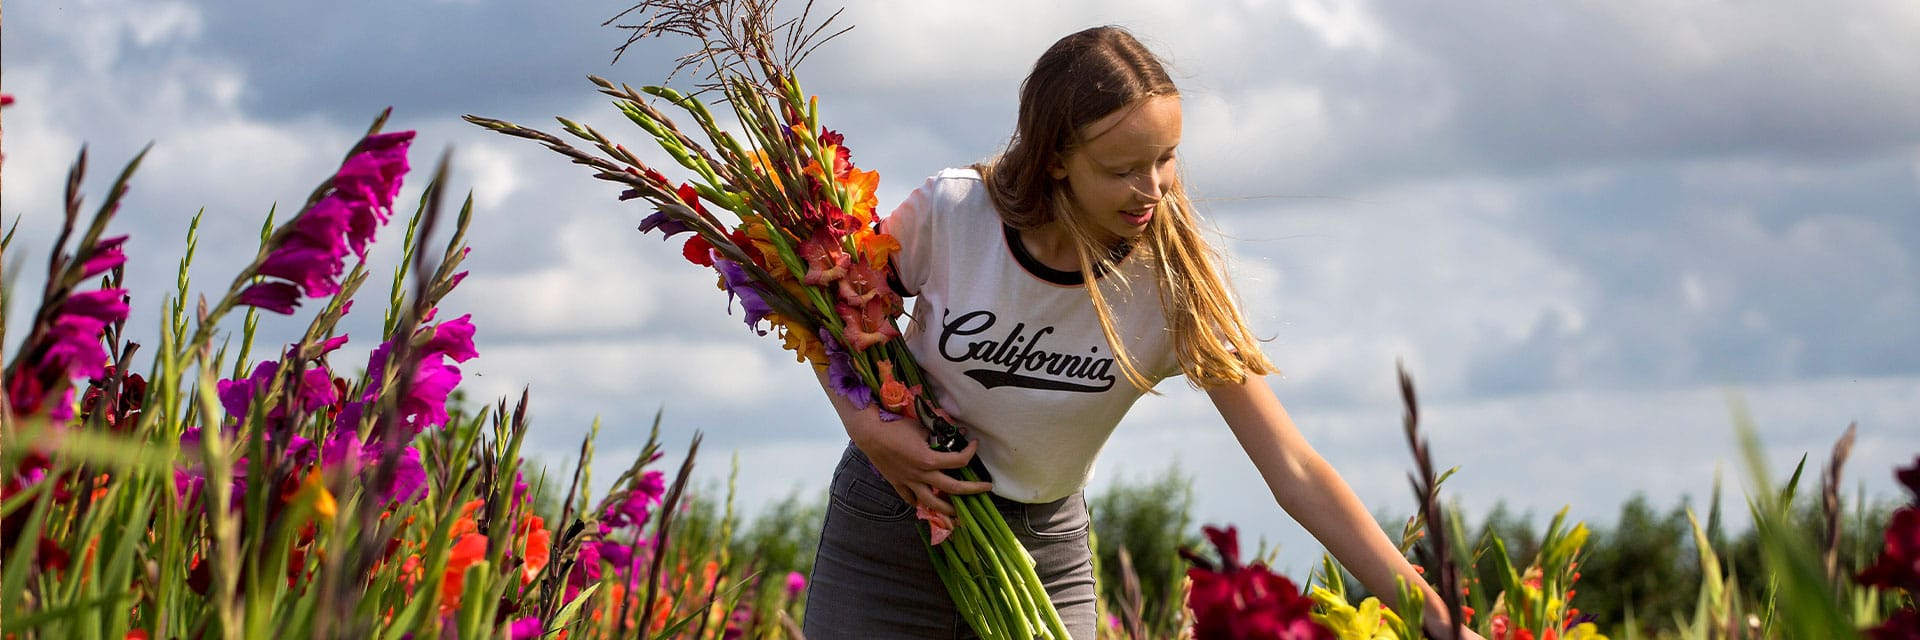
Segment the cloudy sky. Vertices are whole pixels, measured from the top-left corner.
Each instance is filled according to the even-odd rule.
[[[1099,23],[1128,26],[1169,62],[1186,100],[1185,172],[1234,262],[1232,273],[1270,356],[1286,371],[1269,382],[1310,438],[1379,514],[1410,509],[1393,373],[1399,359],[1415,373],[1439,464],[1462,466],[1449,488],[1471,513],[1503,500],[1541,520],[1566,504],[1576,517],[1605,522],[1636,491],[1668,506],[1689,494],[1702,504],[1719,468],[1737,488],[1730,398],[1748,405],[1781,474],[1804,451],[1819,459],[1850,420],[1861,426],[1852,475],[1869,493],[1892,498],[1891,467],[1920,451],[1920,37],[1920,6],[1896,0],[1825,3],[1620,1],[1543,3],[1286,0],[1197,3],[1123,1],[906,3],[852,1],[840,20],[858,27],[819,51],[801,70],[862,166],[882,172],[881,200],[895,203],[930,173],[990,156],[1010,133],[1018,84],[1034,58],[1058,36]],[[469,391],[483,400],[532,387],[535,455],[559,469],[598,416],[600,461],[624,466],[661,410],[670,448],[704,431],[703,476],[723,477],[735,452],[746,506],[823,487],[845,438],[807,371],[729,318],[710,276],[684,266],[670,247],[633,230],[645,212],[550,152],[460,122],[470,112],[552,129],[556,114],[594,124],[633,145],[644,141],[583,80],[590,73],[638,85],[661,80],[682,41],[642,47],[611,63],[623,33],[600,25],[619,4],[399,0],[280,3],[161,0],[37,0],[6,4],[1,83],[19,102],[5,112],[5,218],[21,222],[29,283],[56,230],[63,171],[83,143],[91,148],[95,199],[113,170],[146,143],[155,145],[117,222],[128,233],[137,327],[154,327],[192,216],[205,208],[195,290],[215,292],[252,253],[260,219],[275,203],[296,204],[334,165],[380,108],[394,107],[390,129],[418,129],[414,163],[425,168],[443,148],[455,150],[455,188],[475,194],[472,276],[444,307],[475,316],[481,357],[467,365]],[[1318,549],[1275,505],[1204,396],[1174,380],[1139,405],[1103,454],[1094,487],[1155,476],[1174,463],[1195,477],[1198,516],[1283,544],[1285,562],[1302,568]],[[374,299],[347,324],[363,351],[378,329]],[[400,234],[391,228],[372,266],[390,271]],[[293,325],[270,322],[267,335],[290,341]]]

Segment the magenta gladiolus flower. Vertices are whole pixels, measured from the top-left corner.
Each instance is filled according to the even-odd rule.
[[[128,310],[124,289],[102,289],[71,294],[59,307],[49,329],[28,352],[39,350],[40,357],[7,381],[7,399],[15,415],[30,415],[45,410],[54,422],[63,423],[71,418],[72,388],[64,390],[57,401],[48,406],[48,394],[63,380],[78,378],[98,378],[106,375],[108,354],[101,341],[105,327],[126,319]]]
[[[524,617],[512,623],[509,630],[510,640],[527,640],[541,637],[544,630],[541,620],[536,617]]]
[[[807,583],[806,576],[797,571],[791,571],[787,577],[786,592],[789,598],[795,597],[805,590]]]
[[[237,304],[256,307],[285,315],[291,315],[298,305],[300,289],[294,285],[281,282],[262,282],[250,286],[239,294],[236,299]]]
[[[469,314],[440,324],[433,328],[433,335],[422,348],[425,353],[443,355],[457,362],[466,362],[478,355],[474,345],[475,328],[471,321],[471,315]]]
[[[337,193],[348,194],[350,204],[363,204],[367,206],[353,208],[349,226],[348,241],[357,255],[364,260],[366,246],[371,243],[378,226],[386,223],[390,218],[392,204],[400,189],[403,176],[409,169],[406,153],[415,132],[404,131],[370,136],[363,140],[356,153],[344,163],[335,178],[333,186]]]
[[[313,298],[337,294],[346,256],[349,250],[362,259],[379,226],[390,220],[392,204],[408,168],[406,153],[413,131],[373,135],[365,138],[333,177],[331,192],[300,214],[291,231],[269,253],[256,272],[260,275],[279,280],[257,283],[242,292],[236,302],[289,315],[299,302],[299,292]]]
[[[222,380],[217,383],[217,395],[230,416],[236,419],[243,419],[251,406],[252,399],[268,389],[279,368],[279,363],[275,361],[264,361],[256,365],[251,375],[246,380]],[[310,413],[318,409],[332,404],[338,400],[330,372],[321,367],[313,367],[303,372],[295,392],[302,412]],[[269,419],[280,419],[286,416],[286,406],[275,406],[268,414]]]
[[[629,490],[621,501],[608,505],[604,514],[603,523],[606,527],[616,528],[629,526],[642,527],[651,514],[651,507],[660,503],[665,493],[664,475],[659,470],[648,470],[635,484],[633,488]]]
[[[122,247],[128,236],[124,235],[100,240],[96,245],[94,250],[83,265],[83,277],[90,278],[105,272],[124,263],[126,259]]]
[[[379,462],[384,452],[379,441],[361,441],[351,428],[338,428],[319,449],[319,460],[321,467],[334,468],[349,464],[350,473],[359,473],[364,469]],[[409,444],[398,452],[392,483],[375,491],[382,503],[393,501],[408,503],[425,496],[426,474],[419,450]]]
[[[405,437],[410,438],[430,427],[445,425],[449,417],[446,408],[447,398],[462,379],[459,367],[446,363],[447,358],[461,363],[478,356],[473,341],[474,330],[470,314],[423,329],[421,333],[432,332],[418,351],[419,358],[406,399],[401,397],[399,404],[401,417],[410,430]],[[351,404],[341,414],[337,428],[356,429],[365,404],[373,400],[378,389],[384,385],[392,346],[391,341],[380,344],[370,356],[368,368],[370,381],[361,401]]]

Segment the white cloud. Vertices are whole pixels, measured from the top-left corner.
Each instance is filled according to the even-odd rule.
[[[1371,15],[1366,3],[1358,0],[1293,0],[1288,3],[1292,16],[1309,26],[1329,48],[1336,50],[1346,49],[1351,47],[1370,52],[1378,51],[1384,44],[1386,37],[1383,29]]]

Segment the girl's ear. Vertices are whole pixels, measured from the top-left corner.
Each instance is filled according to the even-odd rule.
[[[1049,174],[1053,179],[1058,180],[1065,179],[1067,175],[1067,171],[1064,165],[1064,156],[1060,155],[1056,155],[1048,161],[1047,170]]]

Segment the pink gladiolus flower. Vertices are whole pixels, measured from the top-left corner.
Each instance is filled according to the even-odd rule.
[[[836,305],[836,310],[844,323],[843,332],[848,348],[855,350],[863,350],[886,342],[901,335],[888,319],[886,301],[874,298],[861,307],[851,307],[847,305]]]
[[[807,263],[809,268],[803,279],[807,285],[822,286],[844,277],[847,269],[853,262],[852,257],[843,251],[839,240],[824,229],[819,229],[810,237],[801,243],[799,250],[800,255]]]
[[[916,514],[919,519],[927,522],[929,528],[930,544],[936,546],[941,544],[949,538],[956,526],[952,517],[930,509],[923,505],[916,505]]]

